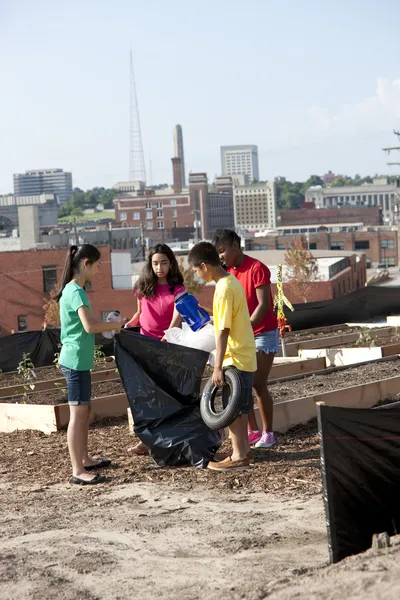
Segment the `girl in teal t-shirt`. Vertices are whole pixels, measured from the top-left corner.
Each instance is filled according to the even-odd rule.
[[[61,341],[62,347],[59,360],[60,367],[66,378],[70,413],[67,438],[73,473],[71,482],[77,484],[96,484],[104,481],[105,477],[97,475],[93,476],[90,471],[109,466],[111,461],[107,460],[95,461],[88,456],[88,429],[91,406],[91,370],[94,365],[95,334],[115,330],[119,333],[121,325],[115,322],[106,323],[94,321],[89,300],[84,288],[85,284],[91,281],[100,269],[100,251],[89,243],[81,246],[71,246],[68,251],[59,291],[56,297],[60,306],[61,332]]]

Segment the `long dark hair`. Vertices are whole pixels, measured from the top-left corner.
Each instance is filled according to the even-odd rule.
[[[158,279],[153,270],[152,263],[152,259],[155,254],[162,254],[166,256],[170,263],[170,268],[167,277],[167,281],[171,293],[173,293],[176,286],[183,285],[184,280],[175,256],[173,252],[169,246],[165,244],[157,244],[156,246],[152,247],[141,275],[134,287],[134,291],[138,292],[139,296],[147,298],[154,296],[157,284],[158,284]]]
[[[92,265],[100,259],[101,255],[100,251],[94,246],[90,244],[84,244],[79,247],[75,245],[70,246],[66,258],[63,272],[59,288],[54,298],[59,302],[64,288],[73,278],[76,273],[79,272],[79,265],[82,260],[87,260],[90,265]]]

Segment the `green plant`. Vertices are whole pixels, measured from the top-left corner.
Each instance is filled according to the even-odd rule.
[[[360,328],[359,336],[355,344],[358,347],[369,347],[377,345],[378,337],[374,329],[365,326]]]
[[[94,356],[94,361],[96,365],[105,363],[105,355],[103,351],[102,352],[102,347],[99,345],[95,345]]]
[[[29,353],[23,353],[22,358],[17,367],[17,373],[21,378],[23,385],[24,390],[22,403],[26,403],[28,396],[28,392],[35,390],[35,384],[33,383],[36,378],[36,374],[34,370],[34,365],[31,360]]]
[[[59,360],[60,356],[61,344],[58,344],[58,352],[56,352],[54,353],[54,357],[53,364],[59,369],[60,369]]]

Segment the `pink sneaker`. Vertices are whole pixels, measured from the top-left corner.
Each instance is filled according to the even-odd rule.
[[[254,445],[257,442],[262,438],[261,432],[259,430],[251,431],[253,430],[248,430],[248,442],[250,446]]]
[[[277,441],[275,436],[273,432],[266,432],[264,431],[260,439],[255,445],[256,448],[271,448],[277,444]]]

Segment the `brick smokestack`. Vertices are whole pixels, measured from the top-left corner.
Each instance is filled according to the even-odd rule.
[[[175,157],[170,160],[172,160],[173,168],[173,185],[174,193],[181,193],[182,191],[182,161],[180,157]]]

